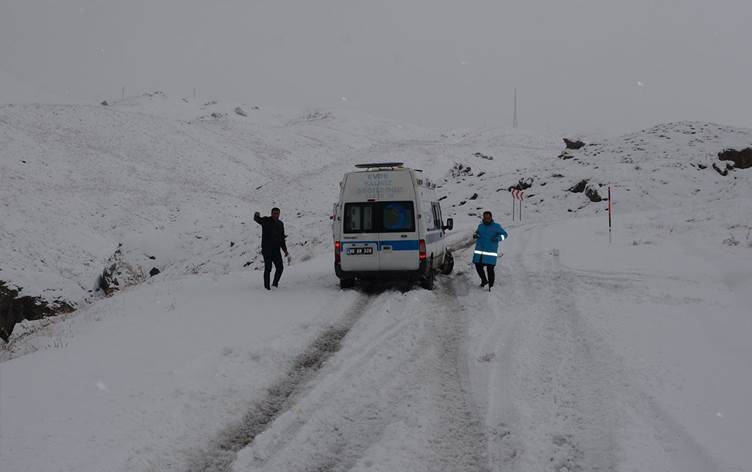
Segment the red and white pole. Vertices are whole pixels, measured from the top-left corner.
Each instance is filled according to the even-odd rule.
[[[522,221],[522,212],[523,208],[524,193],[521,191],[520,190],[519,197],[520,201],[519,208],[519,219],[521,223]]]
[[[612,225],[612,200],[611,191],[611,187],[609,184],[608,189],[608,206],[609,228],[609,243],[611,243]]]
[[[524,191],[514,188],[509,190],[513,200],[513,210],[512,214],[513,218],[513,222],[515,220],[516,206],[516,200],[520,200],[519,207],[519,220],[522,221],[522,210],[524,195]]]

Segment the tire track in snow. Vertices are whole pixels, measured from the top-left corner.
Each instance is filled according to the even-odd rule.
[[[344,347],[327,365],[305,394],[249,447],[242,451],[235,465],[237,470],[268,471],[344,471],[349,470],[486,471],[484,430],[468,391],[466,362],[464,358],[465,316],[456,299],[455,292],[463,290],[461,282],[441,280],[439,288],[432,292],[417,290],[406,293],[383,293],[369,307],[369,311],[349,333]]]
[[[489,455],[491,469],[501,471],[551,470],[556,471],[615,470],[617,448],[612,434],[616,419],[610,394],[614,390],[607,363],[592,344],[590,334],[584,326],[574,298],[572,281],[545,260],[542,253],[527,253],[528,244],[535,249],[539,232],[532,228],[521,231],[519,254],[511,263],[514,268],[513,276],[503,278],[503,285],[486,304],[494,312],[495,321],[486,338],[485,349],[496,352],[498,361],[489,367]],[[504,297],[502,305],[498,292]]]
[[[549,393],[552,401],[551,444],[548,454],[555,470],[575,470],[612,471],[617,469],[617,445],[614,435],[618,417],[614,407],[617,403],[613,395],[618,377],[613,376],[610,360],[593,342],[592,334],[585,325],[576,303],[574,292],[576,280],[558,267],[558,260],[554,258],[543,279],[543,287],[538,287],[537,294],[543,292],[552,309],[545,311],[542,333],[544,349],[542,353],[543,364],[540,372],[551,384],[552,389]],[[540,268],[547,265],[539,255],[538,261]]]
[[[292,366],[285,376],[268,388],[267,396],[255,402],[239,423],[230,426],[220,433],[206,449],[199,451],[190,461],[187,472],[222,472],[230,470],[238,451],[247,446],[281,414],[294,403],[296,395],[300,393],[307,381],[314,377],[328,359],[340,349],[342,340],[372,300],[370,296],[362,296],[348,311],[340,323],[324,331],[296,358]]]
[[[466,308],[460,304],[457,296],[467,294],[468,290],[466,278],[456,276],[441,282],[435,318],[433,341],[440,347],[438,375],[432,378],[442,401],[438,404],[442,427],[437,429],[438,435],[432,443],[437,457],[441,459],[434,470],[487,471],[487,443],[484,426],[472,396],[466,346],[463,342],[467,334],[467,317]]]
[[[504,311],[496,310],[497,324],[488,332],[486,349],[496,348],[500,353],[498,364],[490,375],[489,393],[500,397],[491,400],[489,411],[489,453],[493,470],[617,471],[628,446],[629,453],[668,470],[695,471],[712,471],[721,469],[695,440],[632,380],[631,373],[592,328],[578,305],[578,293],[620,290],[635,284],[631,277],[609,277],[607,281],[561,266],[557,258],[543,252],[528,253],[528,246],[534,250],[540,247],[540,228],[530,227],[522,241],[519,256],[514,259],[515,272],[504,291]],[[636,439],[624,428],[646,431]]]
[[[587,360],[581,367],[575,366],[575,380],[587,382],[572,394],[576,403],[573,415],[574,422],[569,421],[578,432],[577,441],[581,444],[584,470],[617,470],[617,458],[619,434],[618,428],[627,416],[639,422],[655,441],[651,448],[653,453],[672,470],[687,472],[708,472],[722,470],[703,447],[650,396],[631,380],[632,376],[619,357],[611,351],[589,326],[576,304],[577,292],[620,290],[633,284],[634,280],[621,280],[617,277],[594,278],[561,266],[556,257],[549,259],[549,276],[554,279],[548,284],[562,308],[560,315],[568,325],[568,332],[573,334],[574,349],[580,352],[578,358]],[[540,267],[547,265],[541,261]]]

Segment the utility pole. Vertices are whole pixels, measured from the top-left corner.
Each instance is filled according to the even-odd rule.
[[[513,128],[517,128],[518,126],[517,111],[517,90],[518,89],[514,88],[514,102],[513,123]]]

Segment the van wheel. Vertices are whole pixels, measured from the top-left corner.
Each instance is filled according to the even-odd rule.
[[[346,279],[347,278],[343,278],[341,279],[340,280],[340,288],[343,289],[348,289],[354,287],[355,283],[355,279],[350,278]]]
[[[453,270],[454,265],[454,261],[452,253],[447,249],[444,256],[444,260],[443,264],[441,268],[441,273],[444,275],[450,275]]]
[[[420,283],[421,287],[427,290],[433,290],[435,285],[435,273],[433,265],[433,258],[431,258],[427,272],[421,279]]]

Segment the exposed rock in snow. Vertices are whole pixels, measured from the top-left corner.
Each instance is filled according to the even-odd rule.
[[[752,146],[739,151],[734,149],[726,149],[723,151],[718,153],[718,158],[722,161],[732,161],[735,169],[744,169],[752,167]]]
[[[573,186],[566,190],[573,193],[580,193],[584,192],[588,183],[588,179],[584,179],[579,182]]]
[[[729,166],[734,166],[731,164],[726,164],[726,168],[722,168],[716,163],[712,163],[712,168],[717,171],[720,175],[725,176],[729,175],[728,174]]]
[[[71,312],[75,309],[69,302],[59,299],[53,301],[49,303],[40,297],[24,296],[19,296],[19,291],[7,285],[4,281],[0,280],[0,338],[8,342],[16,324],[24,320],[35,320],[61,313],[67,313]]]
[[[143,268],[123,260],[123,256],[120,246],[110,259],[107,266],[103,271],[100,280],[99,285],[106,295],[110,295],[116,291],[121,290],[129,286],[138,284],[146,279]]]
[[[571,140],[567,138],[562,138],[565,143],[567,149],[571,149],[576,150],[581,148],[585,146],[584,142],[580,140]]]
[[[455,163],[455,164],[450,171],[451,176],[455,178],[463,176],[472,176],[473,174],[471,167],[465,166],[461,163]]]
[[[473,154],[476,158],[477,157],[488,160],[492,160],[494,159],[493,156],[487,155],[480,152],[476,152]]]
[[[588,185],[585,190],[585,195],[589,198],[591,202],[599,202],[603,200],[601,196],[599,195],[598,191],[594,186],[590,185]]]

